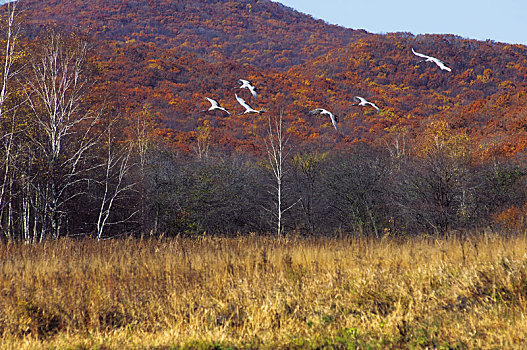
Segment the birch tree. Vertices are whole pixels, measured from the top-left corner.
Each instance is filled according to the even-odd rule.
[[[19,103],[7,103],[13,94],[13,86],[14,80],[20,71],[22,54],[18,49],[18,41],[20,33],[21,24],[19,18],[19,13],[16,2],[12,2],[4,5],[5,13],[2,14],[1,21],[1,31],[0,52],[2,63],[1,69],[0,102],[0,140],[2,167],[0,171],[0,224],[7,239],[11,239],[13,232],[13,221],[12,216],[13,210],[12,193],[14,174],[13,168],[15,147],[15,135],[20,131],[16,124],[16,112],[19,106]]]
[[[94,127],[100,119],[100,113],[84,105],[89,80],[85,73],[88,43],[82,39],[67,37],[58,33],[50,32],[37,52],[32,56],[29,74],[25,82],[26,87],[25,91],[33,120],[35,121],[37,133],[28,135],[34,148],[39,166],[39,184],[33,184],[33,188],[38,193],[40,205],[38,209],[43,220],[40,240],[45,239],[48,230],[56,239],[63,231],[62,220],[65,214],[65,204],[84,192],[76,186],[87,180],[86,175],[91,165],[86,159],[88,152],[97,142],[99,133],[94,131]]]
[[[141,225],[140,229],[143,235],[148,227],[147,208],[147,200],[146,190],[148,186],[146,175],[146,170],[149,160],[149,154],[153,153],[152,149],[155,144],[153,133],[157,126],[156,119],[159,115],[152,111],[152,106],[146,103],[141,111],[132,114],[129,123],[133,149],[133,153],[137,158],[133,163],[138,165],[138,179],[134,190],[138,191],[139,199],[139,219]]]
[[[284,184],[283,182],[285,174],[285,162],[288,155],[288,144],[290,137],[283,131],[283,114],[281,113],[278,119],[273,122],[269,116],[268,123],[267,136],[265,140],[266,149],[269,163],[274,180],[276,181],[272,187],[272,193],[276,199],[275,207],[273,211],[271,211],[276,220],[277,235],[281,236],[283,232],[283,217],[284,213],[293,207],[296,203],[293,204],[286,207],[284,204]]]
[[[132,148],[131,146],[125,147],[121,150],[115,149],[111,135],[111,127],[107,132],[107,155],[104,167],[105,171],[105,175],[102,184],[103,189],[100,201],[100,206],[96,226],[96,236],[98,241],[103,238],[104,229],[109,225],[124,222],[131,218],[136,212],[131,213],[128,217],[118,221],[111,222],[109,220],[112,209],[117,199],[125,193],[129,191],[134,187],[134,183],[126,183],[126,176],[130,171],[133,166],[132,162],[130,161]]]

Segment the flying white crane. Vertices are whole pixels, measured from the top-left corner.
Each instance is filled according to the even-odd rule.
[[[336,131],[337,130],[338,131],[337,125],[338,121],[338,117],[336,116],[332,113],[325,109],[321,108],[317,108],[315,109],[310,111],[309,113],[310,115],[319,114],[324,115],[322,114],[328,115],[331,119],[331,121]]]
[[[239,79],[238,82],[242,84],[239,88],[241,89],[245,88],[249,89],[251,93],[255,99],[257,98],[257,94],[255,90],[255,87],[247,80],[243,79]]]
[[[220,106],[216,100],[206,97],[207,100],[211,103],[211,107],[204,111],[209,111],[214,110],[216,109],[221,110],[225,112],[230,115],[232,114],[224,108]]]
[[[251,107],[246,103],[244,99],[235,94],[235,96],[240,105],[244,107],[246,109],[243,113],[243,114],[250,113],[260,113],[265,112],[267,111],[263,109],[259,110],[256,110]]]
[[[425,59],[425,60],[422,61],[428,62],[432,62],[436,64],[440,69],[445,70],[449,72],[451,72],[451,68],[447,67],[442,61],[434,57],[429,56],[416,52],[412,47],[412,51],[415,55]]]
[[[359,103],[353,104],[353,106],[365,106],[369,105],[376,109],[379,114],[380,110],[374,103],[368,101],[362,97],[358,96],[355,96],[353,99]]]

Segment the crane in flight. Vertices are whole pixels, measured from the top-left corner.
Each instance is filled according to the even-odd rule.
[[[451,68],[447,67],[442,61],[434,57],[428,56],[421,53],[417,52],[412,48],[411,51],[412,49],[413,54],[419,57],[423,58],[425,59],[419,62],[432,62],[436,64],[441,70],[445,70],[449,72],[451,72]]]
[[[258,113],[267,112],[265,109],[257,110],[254,109],[247,104],[244,99],[235,94],[236,99],[240,105],[244,107],[246,109],[243,113],[243,114],[250,113]]]
[[[325,109],[321,108],[317,108],[315,109],[310,111],[309,114],[312,115],[317,114],[324,115],[328,115],[331,119],[331,121],[336,131],[338,131],[337,125],[338,121],[338,117],[336,116],[332,113]]]
[[[229,115],[231,115],[231,113],[225,109],[226,108],[220,106],[216,100],[206,97],[207,100],[211,103],[211,107],[208,109],[203,111],[203,112],[208,111],[216,110],[221,110],[225,112]]]
[[[362,97],[358,96],[355,96],[354,99],[358,103],[351,105],[354,106],[362,106],[364,107],[369,105],[376,109],[379,114],[380,110],[374,103],[368,101]]]
[[[242,84],[239,88],[241,89],[245,88],[249,89],[251,93],[255,99],[257,98],[257,94],[255,90],[255,87],[247,80],[243,79],[239,79],[238,82]]]

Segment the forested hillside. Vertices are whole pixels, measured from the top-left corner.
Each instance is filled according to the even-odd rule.
[[[139,110],[148,104],[158,116],[164,134],[170,136],[175,144],[188,151],[195,129],[209,118],[213,141],[220,149],[255,148],[259,137],[252,137],[251,129],[260,129],[258,118],[228,117],[201,112],[209,106],[204,96],[215,98],[238,115],[240,107],[234,98],[238,78],[250,79],[260,92],[260,99],[251,103],[275,113],[283,111],[291,132],[298,136],[297,143],[327,143],[328,138],[340,145],[360,140],[373,141],[400,127],[407,127],[413,131],[421,130],[430,118],[447,118],[470,134],[479,135],[481,130],[492,137],[492,147],[523,150],[523,143],[512,125],[504,130],[496,125],[496,108],[489,108],[490,101],[521,100],[527,77],[527,50],[525,46],[472,40],[449,35],[413,35],[406,33],[376,35],[326,24],[272,1],[162,1],[47,1],[25,0],[29,34],[34,35],[46,24],[77,28],[88,33],[105,46],[98,46],[95,55],[114,91],[119,92],[127,110]],[[340,116],[341,134],[331,135],[331,123],[307,115],[307,111],[317,107],[325,107]],[[443,59],[453,72],[440,71],[433,63],[425,63],[411,53],[412,49]],[[367,97],[381,107],[381,114],[351,106],[355,95]],[[517,125],[525,114],[512,105],[508,113]],[[488,107],[484,115],[477,109],[484,104]]]
[[[232,60],[242,64],[249,64],[263,68],[274,68],[287,69],[294,65],[326,53],[329,49],[341,47],[367,34],[363,31],[357,31],[334,26],[295,11],[278,3],[267,0],[238,0],[234,1],[212,0],[193,1],[185,0],[150,0],[140,1],[120,0],[70,1],[54,0],[50,1],[24,0],[30,12],[29,16],[36,31],[41,24],[52,23],[61,26],[76,27],[86,30],[98,39],[130,43],[134,42],[149,43],[159,48],[174,49],[195,54],[210,61]]]

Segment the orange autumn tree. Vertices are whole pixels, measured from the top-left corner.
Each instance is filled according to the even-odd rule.
[[[520,208],[514,205],[500,212],[494,213],[492,217],[495,223],[499,225],[503,229],[510,231],[517,231],[525,228],[525,224],[527,217],[527,204]]]
[[[424,131],[423,135],[417,144],[416,155],[423,157],[431,157],[435,155],[441,154],[453,160],[466,160],[470,157],[471,153],[470,141],[468,136],[464,131],[457,132],[451,128],[448,122],[442,120],[431,122],[427,128]]]

